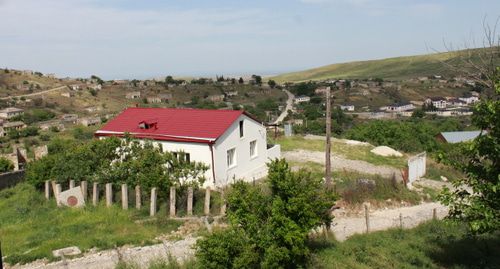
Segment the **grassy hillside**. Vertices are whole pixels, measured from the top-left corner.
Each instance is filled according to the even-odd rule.
[[[386,79],[400,80],[422,76],[428,76],[436,74],[445,75],[452,75],[453,72],[444,65],[443,62],[456,62],[463,53],[462,50],[457,52],[436,53],[423,55],[399,57],[376,60],[350,62],[334,64],[308,70],[284,74],[271,78],[279,82],[296,82],[312,80],[322,80],[332,78],[374,78],[378,77]]]

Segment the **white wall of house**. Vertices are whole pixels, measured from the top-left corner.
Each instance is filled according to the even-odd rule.
[[[267,168],[266,163],[268,160],[266,134],[266,130],[264,126],[244,115],[241,115],[226,131],[217,141],[214,147],[214,152],[216,181],[216,185],[220,186],[232,183],[234,179],[243,179],[249,181],[261,178],[265,176],[267,172]],[[229,150],[235,148],[235,164],[229,168],[227,157]],[[256,154],[250,157],[250,143],[256,140]],[[240,137],[239,125],[239,121],[243,121],[243,137]]]

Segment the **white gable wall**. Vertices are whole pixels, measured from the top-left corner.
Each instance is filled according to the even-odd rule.
[[[265,127],[245,115],[241,115],[226,131],[216,142],[214,146],[214,152],[216,181],[216,185],[220,186],[232,183],[234,179],[243,179],[250,181],[254,179],[258,179],[266,175],[267,171],[266,161],[268,161],[267,150],[266,131]],[[236,165],[232,167],[228,167],[227,162],[227,151],[232,148],[236,148]],[[255,140],[257,141],[257,156],[252,158],[250,155],[250,142]],[[240,119],[244,121],[244,136],[240,139],[239,126]]]

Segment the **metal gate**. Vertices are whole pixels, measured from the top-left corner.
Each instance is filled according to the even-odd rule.
[[[426,152],[423,152],[419,154],[408,159],[408,179],[409,183],[412,183],[417,180],[424,176],[426,173]]]

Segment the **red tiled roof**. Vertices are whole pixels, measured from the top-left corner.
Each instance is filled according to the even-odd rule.
[[[246,112],[237,110],[214,110],[192,109],[156,108],[129,108],[125,110],[95,133],[96,136],[123,136],[126,132],[137,138],[148,138],[156,140],[161,140],[185,142],[212,143],[223,134],[240,115],[244,114],[250,117]],[[150,126],[149,129],[140,128],[140,123]]]

